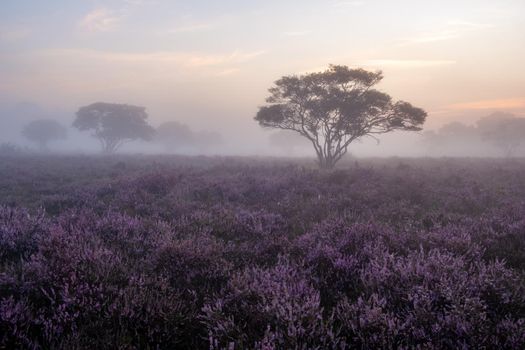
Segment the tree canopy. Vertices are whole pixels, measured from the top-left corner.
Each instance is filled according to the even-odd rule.
[[[156,137],[156,141],[162,144],[169,150],[178,150],[192,145],[194,141],[194,135],[192,130],[186,125],[177,121],[169,121],[163,123],[157,127]]]
[[[457,121],[453,121],[443,125],[442,127],[436,130],[429,130],[422,133],[421,145],[425,147],[427,151],[434,154],[466,156],[481,151],[483,145],[479,136],[479,133],[476,127],[467,125]]]
[[[223,141],[222,137],[219,133],[204,131],[194,131],[188,126],[177,121],[169,121],[161,124],[157,129],[156,140],[165,146],[168,150],[198,152],[206,152],[211,148],[221,144]]]
[[[503,112],[495,112],[480,119],[474,125],[467,125],[460,122],[451,122],[444,125],[439,129],[434,131],[426,131],[421,135],[423,136],[422,143],[426,146],[430,152],[437,152],[442,154],[469,155],[491,155],[493,150],[497,151],[503,156],[508,157],[515,156],[521,149],[519,148],[525,144],[525,118],[520,118],[511,113]]]
[[[491,142],[496,147],[500,149],[507,158],[513,156],[522,143],[525,143],[525,118],[519,118],[510,113],[496,112],[488,116],[479,120],[477,126],[484,140]]]
[[[47,150],[49,142],[61,140],[66,139],[67,135],[67,131],[65,127],[58,122],[54,120],[50,119],[38,119],[40,120],[35,120],[27,124],[22,131],[22,135],[26,138],[32,142],[36,143],[41,150]]]
[[[99,102],[80,108],[77,113],[73,126],[82,131],[92,130],[94,136],[100,141],[104,153],[114,153],[123,143],[136,140],[143,140],[148,141],[153,139],[155,131],[147,122],[148,115],[144,107],[122,104],[103,103]]]
[[[269,89],[270,95],[266,100],[268,104],[260,108],[255,118],[261,126],[295,131],[310,141],[314,148],[321,168],[331,169],[346,153],[351,143],[365,136],[375,137],[374,135],[390,132],[396,130],[418,131],[428,115],[424,110],[403,101],[395,101],[387,94],[373,88],[384,78],[381,72],[372,72],[361,69],[351,69],[346,66],[330,65],[327,71],[302,75],[285,76],[275,82],[274,86]]]

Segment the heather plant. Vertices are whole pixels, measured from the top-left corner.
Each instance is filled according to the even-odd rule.
[[[174,286],[182,291],[189,290],[197,293],[199,297],[203,298],[219,290],[228,280],[232,268],[230,263],[223,258],[223,254],[224,246],[213,238],[202,235],[198,237],[192,236],[182,239],[174,239],[160,245],[154,255],[152,263],[152,268],[160,274],[167,277]]]
[[[0,206],[0,265],[7,264],[13,261],[23,260],[29,258],[33,253],[37,251],[39,238],[46,232],[47,228],[48,222],[44,217],[41,212],[31,215],[28,211],[23,209]]]
[[[525,179],[523,162],[428,160],[360,160],[359,165],[326,173],[305,165],[242,159],[190,159],[182,157],[26,157],[18,159],[4,157],[0,169],[0,348],[55,349],[345,349],[482,348],[521,349],[525,347]]]
[[[302,349],[313,348],[336,348],[339,344],[339,338],[331,331],[331,318],[324,319],[318,291],[310,285],[307,276],[302,276],[301,268],[293,266],[285,261],[280,261],[276,266],[268,269],[254,268],[249,268],[232,276],[227,287],[217,299],[204,307],[203,321],[208,332],[211,347],[219,349],[234,348],[271,348],[275,349],[284,348]]]

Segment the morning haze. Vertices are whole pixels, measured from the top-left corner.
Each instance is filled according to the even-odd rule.
[[[0,349],[308,350],[397,349],[525,349],[525,0],[0,0]]]
[[[175,152],[194,154],[268,155],[289,154],[290,149],[276,147],[272,142],[274,131],[261,128],[253,119],[268,95],[267,90],[282,76],[324,71],[332,64],[383,72],[384,78],[376,87],[396,100],[407,101],[429,113],[422,130],[438,133],[440,128],[454,121],[474,127],[479,120],[494,113],[512,113],[514,117],[525,117],[525,71],[520,67],[525,59],[525,25],[522,19],[525,3],[519,0],[489,1],[278,1],[223,1],[219,4],[201,1],[126,0],[104,1],[52,1],[6,0],[0,6],[0,141],[26,147],[36,147],[21,132],[27,124],[38,119],[53,119],[67,127],[68,137],[50,143],[49,149],[59,151],[98,152],[99,144],[87,133],[71,128],[78,108],[98,102],[145,106],[149,124],[156,128],[166,122],[176,122],[191,128],[193,144],[178,148]],[[377,136],[381,141],[365,137],[350,146],[349,152],[357,156],[498,155],[499,150],[488,142],[470,146],[459,141],[454,149],[428,145],[428,137],[419,132],[397,132]],[[143,140],[125,144],[119,151],[155,153],[170,150],[165,144]],[[314,155],[310,144],[297,145],[292,154],[300,156]],[[217,138],[213,146],[197,143],[204,134]]]

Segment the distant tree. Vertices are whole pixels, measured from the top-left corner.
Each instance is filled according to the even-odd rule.
[[[40,150],[47,150],[49,142],[61,140],[66,139],[67,135],[67,131],[65,127],[58,122],[54,120],[48,119],[39,119],[41,120],[36,120],[29,123],[24,127],[22,131],[22,135],[30,141],[36,143]]]
[[[466,139],[477,136],[477,132],[475,127],[464,124],[460,122],[451,122],[444,125],[439,129],[439,134],[444,137],[454,139]]]
[[[169,150],[181,150],[203,152],[207,152],[212,147],[219,145],[223,142],[222,136],[216,132],[200,131],[202,132],[195,132],[186,125],[176,121],[171,121],[161,124],[157,129],[156,140],[165,146]]]
[[[525,118],[519,118],[510,113],[497,112],[479,120],[477,124],[478,129],[484,140],[488,141],[501,150],[506,157],[514,156],[516,151],[525,141]]]
[[[271,145],[280,150],[287,155],[292,155],[297,148],[302,147],[308,144],[308,140],[299,134],[298,133],[286,130],[281,130],[271,134],[269,138]]]
[[[124,104],[101,103],[99,102],[80,108],[77,113],[73,126],[82,131],[92,130],[93,134],[100,142],[104,153],[114,153],[123,143],[137,140],[151,141],[156,131],[146,122],[148,115],[143,107]]]
[[[298,76],[285,76],[278,80],[273,87],[269,89],[270,95],[267,99],[267,105],[260,108],[255,118],[261,126],[295,131],[310,141],[315,150],[320,168],[331,169],[347,152],[349,145],[360,138],[400,130],[418,131],[428,115],[424,110],[414,107],[409,103],[401,101],[396,102],[387,94],[372,88],[384,78],[381,72],[371,72],[361,69],[350,69],[345,66],[331,65],[326,71]]]
[[[14,156],[18,155],[23,154],[24,150],[18,146],[14,144],[7,142],[6,144],[5,142],[0,144],[0,156]]]
[[[155,140],[163,145],[168,150],[178,150],[182,148],[192,147],[195,140],[195,137],[192,130],[186,125],[175,121],[171,121],[160,124],[157,130]]]
[[[458,149],[462,149],[461,145],[470,145],[479,144],[479,135],[478,131],[475,127],[464,124],[460,122],[451,122],[444,125],[439,129],[426,131],[421,134],[423,145],[431,152],[437,152],[446,153],[450,152],[455,153]]]

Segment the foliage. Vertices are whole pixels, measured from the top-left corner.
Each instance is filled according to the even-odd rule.
[[[163,122],[157,129],[156,136],[156,141],[164,145],[167,150],[176,150],[195,151],[203,152],[207,151],[212,147],[219,145],[223,142],[221,135],[215,132],[209,132],[203,131],[195,132],[186,125],[175,121]]]
[[[186,147],[190,145],[194,142],[194,136],[192,131],[187,125],[174,121],[169,121],[161,124],[157,129],[156,136],[156,140],[166,146],[166,148],[182,148]]]
[[[54,141],[66,139],[67,135],[67,129],[58,122],[54,120],[48,119],[41,119],[39,120],[35,120],[27,124],[22,131],[22,135],[29,140],[36,143],[41,150],[46,150],[49,142]]]
[[[97,138],[101,144],[104,153],[114,153],[123,143],[136,140],[143,140],[148,141],[152,139],[155,133],[154,129],[148,125],[146,120],[148,116],[144,107],[120,104],[103,103],[99,102],[80,108],[77,113],[73,126],[81,131],[85,131],[92,130],[93,136]]]
[[[389,95],[373,88],[384,78],[381,72],[371,72],[361,69],[350,69],[345,66],[332,65],[324,72],[314,73],[298,76],[286,76],[276,81],[274,87],[269,89],[270,95],[267,99],[268,105],[260,108],[255,118],[261,126],[295,131],[310,141],[314,148],[321,168],[332,168],[346,153],[350,144],[363,137],[399,130],[418,131],[426,118],[426,112],[403,101],[393,101]]]
[[[26,157],[22,158],[2,157],[0,171],[0,348],[61,349],[180,349],[342,349],[399,348],[440,349],[473,348],[524,349],[525,341],[525,163],[478,160],[408,160],[361,161],[359,166],[327,173],[282,161],[170,157]]]
[[[490,154],[490,149],[486,149],[487,144],[496,150],[502,155],[506,157],[516,156],[521,146],[524,145],[525,133],[525,118],[520,118],[510,113],[496,112],[488,116],[479,119],[475,125],[466,125],[460,122],[451,122],[444,125],[439,129],[435,131],[426,131],[422,133],[423,138],[422,142],[431,153],[461,155],[477,155]]]
[[[485,139],[501,150],[505,156],[509,157],[515,154],[515,152],[520,145],[524,143],[525,137],[525,118],[519,118],[509,113],[494,113],[479,120],[477,125],[484,139]]]

